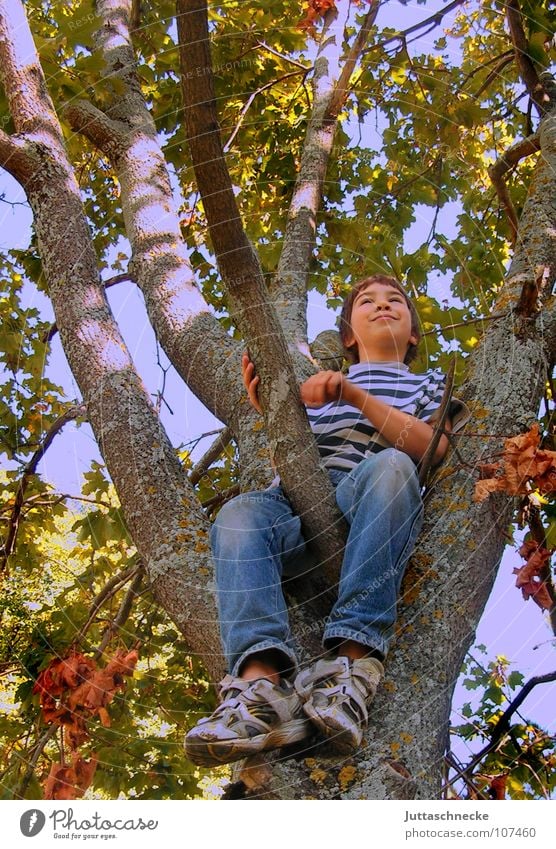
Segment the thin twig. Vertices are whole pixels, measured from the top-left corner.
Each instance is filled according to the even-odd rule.
[[[473,98],[478,99],[481,95],[499,75],[501,70],[513,61],[513,53],[511,50],[509,56],[505,55],[501,58],[499,63],[489,73],[477,91],[473,93]]]
[[[539,684],[548,683],[556,680],[556,671],[545,675],[533,677],[523,687],[518,695],[510,704],[492,728],[491,737],[489,742],[471,761],[468,765],[457,771],[455,776],[445,783],[441,789],[441,793],[456,782],[458,779],[463,777],[464,773],[469,774],[483,759],[487,755],[497,746],[500,741],[510,730],[509,722],[511,717],[519,707],[533,688]]]
[[[303,73],[304,77],[307,75],[308,71],[304,69],[288,73],[262,86],[252,93],[249,97],[239,113],[239,117],[231,134],[223,147],[223,152],[227,153],[242,125],[248,111],[255,98],[264,91],[285,80],[291,77],[298,76]]]
[[[94,599],[90,607],[86,622],[82,627],[76,637],[74,642],[81,642],[94,620],[98,611],[104,602],[110,598],[117,592],[132,578],[137,574],[141,567],[135,564],[128,567],[111,578],[107,582]]]
[[[25,492],[32,476],[35,475],[37,466],[56,436],[68,422],[86,414],[86,408],[83,404],[72,407],[54,421],[28,463],[25,467],[17,489],[11,515],[9,521],[8,531],[5,542],[0,550],[0,572],[4,571],[9,557],[14,551],[24,499]]]
[[[489,316],[485,316],[469,319],[448,325],[437,325],[432,329],[421,334],[422,337],[434,334],[436,336],[441,332],[476,323],[497,320],[506,316],[510,313],[505,311],[504,313],[500,313]]]
[[[50,725],[39,739],[34,748],[33,753],[30,759],[27,763],[27,769],[19,785],[15,788],[13,793],[14,797],[23,799],[26,791],[33,776],[38,759],[49,741],[56,733],[58,726],[54,723]]]
[[[488,799],[489,797],[484,794],[474,783],[464,770],[461,775],[461,777],[464,781],[468,789],[480,799]],[[455,757],[451,751],[448,751],[445,756],[445,759],[449,766],[457,770],[462,770],[462,765]],[[446,784],[446,789],[448,789],[450,785]]]
[[[306,66],[281,53],[267,44],[263,41],[258,41],[254,48],[249,48],[243,55],[258,47],[260,47],[279,58],[292,64],[305,72],[308,72],[312,70],[312,66]]]
[[[232,438],[232,433],[229,427],[225,427],[219,434],[217,438],[205,453],[198,463],[194,466],[189,475],[189,481],[193,486],[197,484],[209,468],[222,453],[230,442]]]
[[[125,596],[115,617],[106,630],[99,646],[95,651],[93,655],[93,660],[98,660],[103,654],[105,649],[113,635],[124,626],[130,614],[134,602],[139,593],[139,589],[145,573],[141,567],[137,572]]]
[[[369,53],[370,51],[384,46],[395,41],[403,40],[409,35],[427,26],[432,23],[436,25],[440,24],[445,16],[454,9],[463,4],[466,0],[455,0],[431,16],[414,25],[372,45],[365,53]]]

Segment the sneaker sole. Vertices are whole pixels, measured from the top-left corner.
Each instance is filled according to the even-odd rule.
[[[248,739],[238,739],[226,741],[205,739],[197,735],[191,739],[185,738],[185,751],[187,758],[197,765],[206,767],[217,766],[236,761],[262,751],[281,748],[304,739],[311,735],[311,725],[306,719],[297,719],[284,724],[266,734],[258,735]]]
[[[354,738],[353,734],[339,723],[332,717],[323,718],[315,709],[311,701],[304,703],[303,708],[306,714],[311,721],[326,738],[329,743],[338,754],[349,755],[358,750],[362,740],[362,733],[360,733],[358,739]]]

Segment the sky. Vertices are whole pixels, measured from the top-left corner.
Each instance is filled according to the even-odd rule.
[[[477,657],[487,663],[499,654],[505,655],[527,680],[532,676],[552,671],[556,667],[555,642],[545,617],[532,601],[524,602],[514,584],[513,568],[522,565],[514,547],[507,547],[495,585],[476,634],[476,642],[487,646],[487,655]],[[107,295],[132,357],[149,391],[155,396],[161,387],[162,373],[156,364],[157,354],[154,334],[146,316],[142,295],[133,283],[123,283],[109,289]],[[87,424],[77,427],[71,422],[54,441],[39,466],[38,472],[60,492],[79,495],[82,476],[89,468],[92,460],[102,461],[91,430]],[[166,377],[165,399],[160,416],[174,446],[181,446],[222,425],[194,397],[171,366]],[[10,176],[0,170],[0,194],[15,207],[6,202],[0,203],[0,250],[27,247],[30,235],[31,213],[21,189]],[[520,713],[541,723],[548,730],[556,733],[554,685],[543,685],[532,690]],[[67,364],[58,336],[53,339],[47,374],[55,382],[64,386],[69,399],[79,398],[79,391]],[[323,297],[313,291],[309,296],[309,340],[322,330],[334,327],[335,314],[327,308]],[[40,309],[43,320],[51,320],[53,316],[49,300],[28,283],[25,293],[29,305]],[[403,8],[405,26],[430,15],[444,4],[436,2],[425,7],[412,3]],[[429,211],[425,207],[416,226],[415,238],[430,228]],[[456,691],[454,722],[458,722],[457,708],[472,695],[460,686]],[[195,460],[209,447],[212,437],[199,440],[193,452]],[[428,292],[435,297],[443,296],[443,283],[439,283]],[[456,211],[448,204],[442,212],[443,217],[455,216]],[[443,220],[443,232],[449,235],[449,220]],[[162,366],[168,366],[168,359],[160,351]],[[460,745],[457,755],[465,760],[465,752]]]

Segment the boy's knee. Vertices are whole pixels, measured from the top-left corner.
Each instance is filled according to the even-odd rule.
[[[415,464],[408,455],[396,449],[390,448],[382,451],[364,461],[361,468],[361,484],[366,488],[373,491],[376,496],[377,491],[385,494],[387,490],[397,494],[407,488],[416,492],[420,491]]]
[[[392,448],[386,450],[380,453],[388,455],[384,457],[384,463],[388,463],[388,468],[394,471],[395,474],[409,480],[417,479],[416,470],[416,465],[409,455],[396,449]]]
[[[257,506],[251,501],[241,496],[238,496],[225,503],[220,510],[210,530],[212,540],[221,532],[228,533],[236,531],[244,531],[252,526],[257,514]]]

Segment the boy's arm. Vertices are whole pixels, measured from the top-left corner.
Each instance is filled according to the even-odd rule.
[[[302,401],[309,407],[317,407],[327,403],[341,399],[360,410],[382,437],[394,447],[407,454],[417,462],[422,459],[433,436],[433,427],[426,422],[391,406],[349,381],[341,372],[325,371],[312,376],[300,386]],[[434,466],[443,459],[449,444],[448,439],[444,434],[440,439],[432,461]],[[447,419],[444,425],[445,430],[450,431],[450,423]]]

